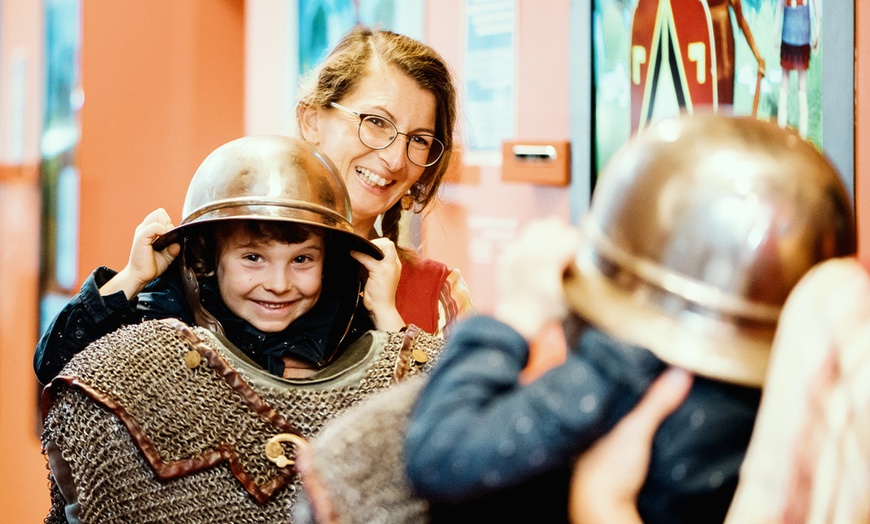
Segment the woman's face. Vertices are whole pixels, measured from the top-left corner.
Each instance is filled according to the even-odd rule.
[[[301,121],[303,137],[314,144],[336,164],[344,179],[350,195],[355,228],[359,234],[369,236],[376,218],[395,204],[422,175],[424,168],[411,163],[406,154],[407,136],[399,135],[389,147],[381,150],[374,150],[361,143],[358,137],[359,117],[334,108],[305,109]],[[401,133],[435,135],[436,99],[430,91],[422,89],[414,80],[393,67],[381,66],[361,80],[356,89],[337,103],[358,113],[379,115],[391,121]]]
[[[298,318],[313,308],[320,296],[324,261],[324,240],[322,235],[313,234],[303,242],[294,244],[271,240],[267,241],[254,239],[239,227],[219,247],[216,275],[221,297],[231,311],[261,331],[273,333],[282,331]]]

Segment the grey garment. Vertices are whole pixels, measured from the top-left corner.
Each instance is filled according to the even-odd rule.
[[[341,524],[424,524],[428,521],[428,503],[412,494],[405,470],[404,440],[410,410],[425,382],[425,377],[414,377],[388,390],[375,394],[329,423],[312,442],[312,467],[325,487],[334,513]],[[292,521],[296,524],[316,524],[311,503],[303,493],[295,507]]]
[[[298,493],[299,480],[292,468],[276,466],[265,457],[265,441],[278,434],[298,430],[305,438],[315,435],[328,420],[375,392],[393,386],[396,367],[409,342],[404,333],[369,332],[330,366],[309,378],[291,381],[274,377],[202,328],[189,329],[201,343],[195,344],[168,321],[148,321],[121,329],[101,339],[76,355],[47,389],[43,397],[45,414],[43,443],[52,471],[52,510],[45,522],[67,522],[65,512],[75,510],[83,523],[158,522],[287,522]],[[410,348],[426,351],[433,363],[438,359],[442,340],[420,332],[410,343]],[[411,368],[411,374],[427,371],[431,363]],[[285,453],[292,458],[292,446],[284,446]]]

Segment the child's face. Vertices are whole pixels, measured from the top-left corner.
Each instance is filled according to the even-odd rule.
[[[232,312],[263,332],[280,332],[313,307],[317,301],[321,292],[324,255],[325,250],[323,236],[316,233],[301,243],[293,244],[277,241],[257,241],[241,229],[237,229],[218,247],[217,279],[221,297]]]

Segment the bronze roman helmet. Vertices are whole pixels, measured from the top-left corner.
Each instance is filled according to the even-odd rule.
[[[276,135],[243,137],[224,144],[209,154],[196,171],[189,185],[182,211],[183,218],[181,224],[154,242],[154,248],[158,250],[177,240],[180,234],[192,225],[229,219],[249,219],[286,221],[322,227],[337,232],[344,237],[352,248],[366,253],[378,259],[383,258],[383,253],[372,243],[355,233],[352,223],[351,203],[345,184],[333,163],[315,148],[301,139]]]
[[[837,170],[811,143],[776,125],[751,118],[706,114],[665,120],[637,135],[613,158],[598,180],[589,210],[582,220],[583,243],[565,279],[566,300],[578,315],[614,337],[649,349],[664,361],[714,379],[755,387],[763,385],[768,357],[781,308],[794,285],[815,264],[826,259],[855,254],[855,228],[851,202]]]
[[[183,208],[183,219],[178,226],[156,240],[152,246],[159,251],[175,241],[185,244],[185,239],[203,225],[228,220],[264,220],[293,223],[324,228],[327,233],[327,258],[324,275],[330,274],[330,282],[340,297],[332,336],[333,346],[337,347],[350,325],[362,285],[358,275],[358,265],[349,255],[350,250],[362,251],[379,260],[384,256],[378,247],[354,231],[349,194],[343,180],[332,162],[314,147],[301,139],[275,135],[242,137],[220,146],[207,156],[196,171],[189,185]],[[180,269],[187,299],[198,324],[222,335],[223,327],[200,303],[200,282],[185,256],[188,250],[185,246],[180,257]]]

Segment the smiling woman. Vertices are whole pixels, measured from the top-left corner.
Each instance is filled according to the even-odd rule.
[[[465,283],[457,269],[448,269],[443,263],[423,259],[410,249],[397,246],[403,211],[422,212],[436,197],[453,154],[456,117],[456,90],[453,76],[447,63],[434,49],[409,37],[388,31],[358,26],[347,33],[330,54],[303,82],[297,107],[297,123],[302,137],[319,148],[335,163],[348,187],[353,211],[353,225],[358,234],[374,240],[390,260],[396,252],[402,264],[400,275],[388,271],[387,265],[366,257],[358,258],[370,273],[364,303],[374,316],[394,329],[413,323],[428,332],[440,335],[459,318],[474,312]]]

